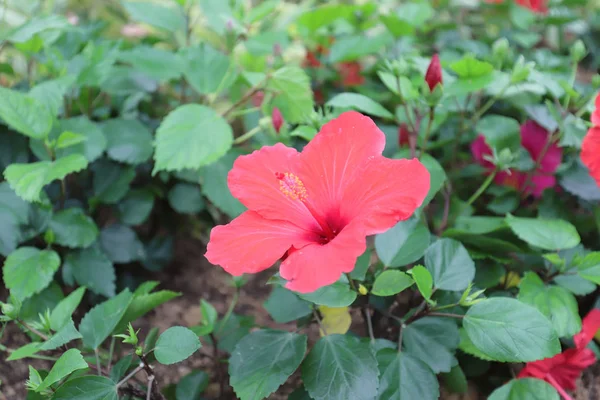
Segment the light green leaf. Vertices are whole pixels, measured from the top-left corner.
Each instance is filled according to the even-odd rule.
[[[145,255],[144,246],[138,238],[136,232],[127,226],[119,224],[113,224],[101,230],[100,239],[100,243],[103,250],[110,260],[115,263],[127,263],[138,260],[144,259]]]
[[[185,77],[191,86],[201,94],[207,94],[214,93],[219,89],[226,89],[233,80],[228,79],[229,83],[223,81],[227,76],[234,77],[234,74],[229,72],[230,66],[229,56],[203,43],[198,46],[181,49],[180,54],[183,59]]]
[[[470,79],[477,78],[491,74],[494,69],[493,65],[489,63],[475,59],[472,54],[468,54],[461,59],[452,63],[449,67],[461,78],[466,79]]]
[[[145,23],[170,32],[181,31],[185,28],[185,22],[183,10],[179,6],[175,7],[169,7],[163,6],[154,2],[132,1],[121,1],[125,9],[129,14],[133,21]]]
[[[46,377],[35,391],[40,392],[48,388],[53,384],[61,380],[76,370],[81,369],[88,368],[88,364],[84,361],[83,357],[78,349],[70,349],[61,355],[61,357],[56,362]]]
[[[83,376],[68,381],[58,388],[58,390],[53,395],[52,400],[118,400],[118,393],[116,383],[107,377],[89,375],[91,376]]]
[[[168,114],[157,129],[155,145],[156,149],[154,157],[156,162],[153,173],[163,170],[172,171],[178,171],[186,168],[193,169],[212,163],[224,155],[231,147],[233,139],[232,129],[226,121],[212,109],[205,106],[194,104],[189,104],[178,107]]]
[[[58,179],[59,180],[71,173],[77,172],[87,167],[88,163],[86,159],[82,155],[74,154],[52,161],[43,161],[27,164],[11,164],[4,172],[4,176],[9,183],[12,189],[22,198],[29,202],[40,201],[40,194],[44,186]]]
[[[334,42],[329,51],[329,62],[334,63],[356,60],[371,54],[375,54],[387,46],[393,43],[393,36],[386,32],[382,32],[372,36],[368,36],[363,34],[351,35],[342,36]]]
[[[5,285],[10,291],[13,296],[20,300],[24,300],[45,289],[52,281],[54,275],[60,265],[60,258],[57,253],[51,250],[42,250],[32,247],[21,247],[13,252],[6,258],[3,268],[3,277]]]
[[[385,270],[376,278],[371,291],[374,295],[381,296],[391,296],[401,292],[414,284],[414,280],[406,273],[396,270]]]
[[[153,293],[148,293],[139,295],[135,294],[125,313],[119,322],[115,329],[118,332],[124,331],[129,323],[134,321],[160,305],[165,303],[181,295],[181,293],[167,290],[163,290]]]
[[[582,258],[578,260],[576,264],[579,276],[590,281],[596,283],[594,284],[600,285],[600,252],[591,252],[586,255]]]
[[[35,99],[23,93],[2,87],[0,87],[0,118],[6,124],[18,132],[35,139],[45,139],[48,135],[52,127],[53,117],[47,107]]]
[[[433,279],[430,272],[426,268],[421,265],[417,265],[409,271],[417,285],[418,289],[421,294],[426,300],[430,300],[433,290]]]
[[[15,28],[8,36],[7,40],[16,43],[23,43],[28,41],[38,34],[50,30],[60,30],[69,26],[68,21],[63,16],[55,15],[48,15],[46,16],[39,16],[28,19],[25,23]]]
[[[229,367],[230,383],[238,397],[242,400],[259,400],[267,397],[274,392],[293,374],[303,360],[307,346],[307,336],[299,334],[273,330],[260,330],[251,333],[238,342],[229,360]]]
[[[186,327],[176,326],[168,329],[159,336],[154,349],[154,354],[158,362],[167,365],[173,364],[184,360],[189,357],[201,347],[201,345],[197,335]]]
[[[42,343],[38,342],[31,342],[11,352],[8,358],[6,358],[6,361],[12,361],[21,359],[29,357],[33,355],[39,351]]]
[[[95,306],[83,317],[79,326],[79,330],[83,337],[83,341],[84,345],[92,349],[97,349],[113,331],[127,309],[132,299],[132,294],[126,289],[116,296],[106,301]]]
[[[475,277],[475,265],[468,252],[461,243],[452,239],[440,239],[432,244],[425,252],[425,265],[433,277],[434,286],[439,289],[445,290],[456,291],[465,290]]]
[[[394,120],[394,115],[381,105],[367,96],[360,94],[347,92],[338,94],[329,100],[326,105],[346,109],[353,109],[368,114],[390,120]]]
[[[399,352],[394,349],[383,349],[377,353],[377,359],[381,376],[380,384],[377,397],[377,400],[405,400],[409,399],[430,400],[435,400],[439,398],[439,384],[435,375],[427,365],[407,352]]]
[[[308,10],[299,16],[296,22],[301,26],[313,32],[324,26],[328,25],[341,18],[344,19],[349,19],[358,7],[348,4],[324,4],[309,10]]]
[[[98,234],[98,229],[93,219],[86,215],[82,209],[77,207],[59,211],[53,215],[48,227],[54,234],[54,243],[71,248],[82,248],[87,247],[96,241]]]
[[[57,331],[67,324],[80,303],[86,290],[86,287],[80,287],[74,291],[56,305],[50,315],[50,327],[55,331]]]
[[[57,348],[73,340],[82,338],[82,336],[76,329],[72,319],[70,319],[69,322],[56,332],[56,333],[40,346],[39,350],[52,350]]]
[[[48,110],[52,117],[57,117],[59,110],[63,105],[63,99],[65,95],[70,88],[75,79],[74,76],[66,75],[61,78],[45,81],[33,87],[29,92],[29,96],[37,100],[39,104],[44,105]]]
[[[379,387],[377,362],[367,342],[360,342],[357,338],[344,335],[333,334],[323,337],[316,343],[302,364],[302,378],[306,388],[312,398],[316,400],[371,400]]]
[[[499,115],[486,115],[477,124],[476,128],[478,132],[484,136],[488,145],[493,148],[499,151],[506,148],[516,151],[521,146],[520,126],[518,121],[512,118]]]
[[[232,167],[235,160],[240,154],[236,151],[231,151],[215,162],[201,169],[202,179],[203,183],[201,188],[204,195],[218,208],[232,218],[238,217],[247,208],[241,204],[237,199],[232,196],[227,183],[227,176]]]
[[[116,119],[112,119],[103,123],[102,129],[107,140],[107,155],[113,160],[129,164],[139,164],[145,162],[151,157],[153,149],[152,146],[152,135],[148,128],[137,120]]]
[[[549,384],[541,379],[529,378],[523,378],[521,379],[514,379],[498,388],[489,396],[488,400],[559,400],[560,398],[558,392]]]
[[[299,297],[310,302],[312,302],[318,305],[324,305],[330,307],[346,307],[353,303],[357,296],[357,293],[350,288],[348,284],[339,281],[327,286],[322,287],[314,292],[302,294],[298,293]]]
[[[120,219],[121,222],[128,225],[133,226],[139,225],[146,221],[150,214],[154,206],[154,196],[151,190],[143,189],[137,189],[135,190],[131,190],[119,204],[118,207]]]
[[[159,48],[142,45],[138,45],[129,50],[119,52],[118,58],[119,60],[132,65],[135,69],[160,82],[166,82],[180,77],[183,71],[183,63],[179,56],[170,51]]]
[[[362,255],[358,257],[354,269],[350,273],[350,278],[356,280],[360,281],[364,281],[371,262],[371,249],[367,249]]]
[[[579,244],[581,239],[575,227],[569,222],[562,220],[553,220],[537,218],[523,218],[515,217],[509,214],[506,218],[507,223],[515,234],[521,239],[533,246],[546,250],[555,251],[573,248]]]
[[[90,163],[96,160],[103,153],[106,148],[107,142],[103,132],[97,124],[91,121],[86,116],[79,116],[74,118],[59,120],[59,132],[72,132],[84,136],[85,140],[78,144],[70,144],[69,147],[57,148],[56,153],[58,158],[64,157],[71,154],[83,154]]]
[[[115,279],[116,279],[114,266],[102,251],[95,246],[88,248],[68,253],[65,260],[64,268],[70,270],[76,282],[81,285],[88,287],[94,293],[108,297],[115,296]]]
[[[403,330],[402,342],[407,352],[428,365],[434,373],[449,372],[453,366],[457,362],[454,356],[455,351],[458,347],[460,340],[459,331],[456,324],[453,320],[445,318],[427,317],[416,321],[408,325]]]
[[[70,147],[81,143],[87,140],[86,136],[68,131],[64,131],[66,132],[61,133],[58,138],[56,142],[55,148],[60,149]]]
[[[196,370],[182,378],[176,385],[176,400],[199,400],[202,393],[208,386],[210,379],[207,373],[203,371]]]
[[[199,212],[204,209],[205,206],[201,191],[199,186],[187,183],[178,183],[169,191],[168,196],[169,203],[173,209],[179,213],[186,214],[194,214]]]
[[[553,326],[559,337],[570,337],[577,333],[581,330],[581,320],[578,310],[577,302],[574,296],[565,289],[554,285],[546,285],[536,273],[530,271],[525,273],[524,277],[520,282],[518,299],[524,303],[534,306],[536,308],[551,321]]]
[[[527,362],[555,356],[561,350],[559,341],[550,321],[535,308],[511,298],[490,298],[473,305],[468,311],[463,320],[463,326],[474,346],[487,356],[497,361],[506,362]]]
[[[416,261],[422,257],[430,243],[430,234],[426,226],[420,224],[418,218],[412,218],[405,221],[400,221],[393,227],[384,233],[376,235],[375,240],[375,248],[379,257],[386,267],[401,267]]]
[[[307,121],[313,110],[313,100],[309,77],[305,71],[299,67],[293,66],[286,66],[275,71],[268,82],[267,89],[274,91],[276,94],[273,102],[273,106],[279,108],[285,120],[289,123],[301,123]]]
[[[285,288],[278,286],[274,286],[270,295],[264,303],[264,307],[276,323],[288,323],[310,314],[312,310],[309,302],[302,299],[295,293]]]

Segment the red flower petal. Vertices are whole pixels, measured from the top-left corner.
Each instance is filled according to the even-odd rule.
[[[530,9],[532,11],[539,13],[545,13],[548,11],[546,3],[546,0],[516,0],[516,3],[523,7]]]
[[[591,121],[594,126],[600,126],[600,93],[599,93],[596,98],[595,103],[595,109],[591,116]]]
[[[556,180],[555,176],[551,175],[546,175],[537,173],[532,176],[531,180],[531,184],[529,188],[522,188],[526,193],[530,194],[536,198],[540,198],[545,190],[552,188],[556,185]]]
[[[600,309],[594,308],[585,316],[582,322],[582,329],[579,333],[574,336],[574,341],[577,348],[585,348],[593,338],[596,333],[600,328]]]
[[[301,248],[312,241],[311,236],[289,222],[264,219],[258,213],[251,211],[246,211],[227,225],[213,227],[205,256],[211,264],[219,265],[232,275],[238,276],[244,273],[255,273],[268,268],[284,255],[287,250],[293,245],[297,248]]]
[[[581,159],[583,163],[589,170],[591,175],[600,187],[600,126],[595,126],[589,130],[582,143]]]
[[[299,153],[294,149],[279,143],[273,146],[266,146],[248,155],[238,157],[228,176],[228,185],[233,196],[237,198],[249,209],[257,212],[265,218],[287,221],[307,230],[316,228],[316,223],[310,213],[302,203],[287,196],[281,189],[281,184],[276,174],[285,173],[294,173],[298,161]]]
[[[485,156],[492,156],[492,151],[486,142],[485,136],[479,135],[470,145],[472,155],[477,162],[477,163],[486,168],[490,169],[494,169],[493,163],[485,159]]]
[[[311,244],[291,253],[280,266],[280,275],[288,281],[285,288],[302,293],[312,292],[323,286],[336,282],[343,273],[351,272],[355,266],[356,260],[366,249],[365,230],[360,222],[348,224],[332,241],[324,245],[318,244]]]
[[[545,146],[550,134],[549,132],[535,122],[530,120],[525,122],[521,127],[521,144],[530,154],[534,162],[538,160]],[[541,161],[539,171],[551,174],[555,172],[561,162],[562,156],[562,149],[554,142],[547,150]]]
[[[417,159],[407,160],[392,160],[382,157],[376,157],[366,164],[361,174],[354,179],[346,189],[341,205],[341,218],[346,221],[363,220],[366,227],[367,235],[370,235],[383,232],[392,227],[399,221],[408,219],[421,204],[427,195],[430,187],[430,175],[427,169]]]
[[[425,75],[425,79],[431,91],[433,91],[436,85],[440,84],[443,82],[441,65],[438,54],[434,54],[432,57],[429,65]]]
[[[344,62],[337,65],[337,69],[341,76],[341,81],[343,86],[348,87],[357,86],[361,85],[365,82],[365,78],[361,75],[362,67],[358,62],[354,61],[352,62]]]
[[[381,155],[385,145],[385,136],[371,119],[355,111],[350,111],[342,114],[337,118],[325,124],[315,138],[305,146],[300,156],[298,171],[309,194],[309,200],[315,209],[325,214],[337,212],[347,187],[355,180],[362,171],[362,167],[368,160]]]

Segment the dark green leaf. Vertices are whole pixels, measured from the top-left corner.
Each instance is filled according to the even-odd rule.
[[[110,260],[115,263],[127,263],[138,260],[144,259],[145,253],[143,245],[138,238],[136,233],[128,226],[117,224],[113,224],[101,230],[100,239],[100,243],[103,250]]]
[[[384,233],[376,235],[375,240],[375,249],[382,262],[388,267],[398,267],[407,265],[420,259],[429,245],[430,235],[428,228],[421,224],[417,218],[412,218],[405,221],[400,221],[393,227]]]
[[[51,328],[55,331],[57,331],[67,324],[80,303],[86,290],[86,287],[80,287],[74,291],[56,305],[50,315]]]
[[[39,293],[51,283],[54,275],[60,266],[61,260],[57,253],[51,250],[41,250],[31,247],[21,247],[13,252],[6,258],[3,268],[3,275],[4,283],[14,297],[21,300],[28,298],[37,293]]]
[[[184,360],[189,357],[201,347],[201,345],[197,335],[186,327],[176,326],[168,329],[159,336],[154,349],[154,354],[158,362],[167,365],[173,364]]]
[[[88,364],[84,361],[83,357],[78,349],[70,349],[61,355],[61,357],[56,362],[46,377],[38,387],[36,391],[40,392],[69,375],[74,371],[80,369],[88,368]]]
[[[64,268],[68,268],[71,272],[76,282],[81,285],[88,287],[93,292],[107,297],[111,297],[115,295],[115,279],[116,279],[114,267],[110,260],[106,256],[96,245],[89,248],[71,252],[66,256]]]
[[[152,135],[148,128],[137,120],[112,119],[102,123],[102,129],[107,140],[107,155],[113,160],[129,164],[139,164],[145,162],[151,157],[153,149],[152,146]]]
[[[350,288],[348,284],[341,281],[338,281],[333,284],[321,288],[311,293],[297,294],[303,299],[318,305],[324,305],[330,307],[343,307],[348,306],[353,303],[357,296],[357,293]]]
[[[209,376],[203,371],[198,370],[192,372],[184,377],[177,383],[176,390],[176,400],[200,400],[201,393],[208,387],[209,381]]]
[[[456,361],[454,354],[460,342],[459,330],[455,322],[446,318],[427,317],[416,321],[410,324],[403,329],[402,341],[407,353],[412,355],[419,360],[425,363],[434,373],[449,372]]]
[[[137,189],[129,192],[121,202],[119,203],[118,208],[120,216],[120,221],[125,224],[133,226],[139,225],[145,222],[153,209],[154,203],[154,195],[150,190],[142,189]]]
[[[433,279],[434,287],[444,290],[457,291],[466,289],[469,284],[474,279],[475,273],[475,265],[469,254],[460,242],[450,239],[440,239],[432,244],[425,252],[425,265],[432,275]]]
[[[83,135],[86,139],[79,144],[55,150],[58,158],[73,154],[83,154],[90,163],[99,158],[106,148],[107,142],[103,132],[97,124],[91,121],[86,116],[80,116],[59,121],[59,131],[63,132],[68,131]]]
[[[83,337],[84,345],[92,349],[97,349],[113,331],[127,309],[132,299],[132,294],[126,289],[116,296],[104,302],[97,305],[93,308],[83,317],[79,326],[79,330]]]
[[[92,218],[86,215],[82,209],[74,207],[55,213],[50,221],[49,228],[54,234],[54,243],[71,248],[80,248],[87,247],[96,241],[98,234],[98,230]]]
[[[515,234],[530,245],[547,250],[554,251],[573,248],[579,244],[581,239],[575,227],[567,221],[561,220],[551,220],[515,217],[509,214],[505,219]]]
[[[125,331],[127,324],[134,321],[160,305],[165,303],[181,295],[181,293],[166,290],[162,290],[157,292],[138,295],[135,292],[134,297],[115,329],[117,332]]]
[[[279,286],[274,286],[269,298],[265,301],[264,306],[267,311],[276,323],[287,323],[293,321],[310,314],[312,311],[310,303],[298,297],[298,295],[289,290]]]
[[[559,400],[560,398],[556,390],[551,385],[540,379],[530,378],[523,378],[521,379],[514,379],[497,389],[489,396],[488,400]]]
[[[233,219],[238,216],[247,209],[235,198],[230,193],[227,183],[227,174],[231,169],[235,160],[240,154],[232,151],[227,154],[217,161],[203,168],[201,172],[203,181],[202,188],[203,193],[213,204]]]
[[[435,375],[427,365],[410,354],[391,349],[383,349],[377,353],[377,359],[381,375],[381,379],[377,397],[378,400],[403,400],[407,399],[434,400],[439,398],[439,385]]]
[[[368,114],[390,120],[394,120],[394,115],[381,105],[367,96],[356,93],[347,92],[345,93],[341,93],[330,99],[327,103],[328,106],[341,108],[344,109],[353,109]]]
[[[108,378],[100,376],[91,376],[83,376],[68,381],[57,389],[51,400],[118,400],[117,384]]]
[[[132,363],[133,359],[133,354],[129,354],[120,359],[113,366],[110,371],[110,379],[116,383],[120,381],[130,367]]]
[[[106,159],[103,159],[93,164],[92,169],[94,173],[93,180],[93,188],[94,194],[97,200],[103,203],[112,204],[116,204],[126,195],[129,190],[129,186],[135,177],[136,173],[134,167],[126,167]]]
[[[165,82],[180,77],[183,70],[183,63],[179,56],[170,51],[164,49],[142,45],[139,45],[127,51],[120,51],[118,56],[119,60],[132,65],[135,69],[160,82]]]
[[[204,201],[199,186],[187,183],[178,183],[169,191],[168,196],[169,203],[173,209],[182,214],[192,214],[197,213],[205,207]]]
[[[486,142],[489,146],[499,151],[505,148],[508,148],[512,150],[516,150],[521,146],[520,127],[519,122],[513,118],[497,115],[489,115],[482,118],[477,124],[477,131],[485,136]]]

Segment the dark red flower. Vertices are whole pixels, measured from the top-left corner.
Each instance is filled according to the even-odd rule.
[[[589,170],[591,175],[600,187],[600,93],[596,96],[595,109],[591,116],[591,120],[593,127],[589,129],[582,143],[581,159],[583,163]]]
[[[280,267],[280,275],[287,281],[286,288],[300,292],[311,292],[338,280],[341,274],[353,271],[356,260],[366,249],[366,236],[386,231],[399,221],[409,218],[422,203],[430,187],[429,171],[417,160],[387,159],[381,155],[385,145],[385,136],[371,119],[351,110],[324,125],[319,133],[299,152],[282,144],[267,146],[249,155],[238,157],[228,176],[228,185],[233,195],[249,209],[227,225],[213,228],[205,257],[213,264],[222,266],[229,273],[236,276],[264,271],[287,253]]]
[[[284,120],[283,116],[280,111],[277,107],[274,107],[272,113],[272,123],[274,128],[277,133],[279,133],[282,126],[284,122]]]
[[[540,197],[545,189],[551,188],[556,185],[556,179],[554,174],[561,162],[562,156],[562,149],[556,144],[551,144],[542,157],[542,152],[548,139],[549,132],[533,121],[527,121],[521,127],[521,144],[529,153],[534,163],[541,157],[538,168],[533,173],[528,184],[528,173],[512,169],[508,171],[501,171],[497,173],[494,179],[495,183],[500,185],[509,186],[536,197]],[[471,143],[471,151],[476,161],[491,173],[495,166],[485,158],[492,155],[492,151],[485,141],[485,137],[480,134],[475,141]]]
[[[344,87],[361,86],[365,81],[364,75],[361,75],[362,67],[360,63],[355,61],[350,62],[343,62],[338,64],[336,68],[340,74],[341,78],[341,82]]]
[[[436,85],[443,83],[442,72],[441,66],[438,54],[434,54],[432,57],[429,65],[425,75],[425,79],[431,91],[433,91]]]
[[[318,68],[322,65],[316,53],[311,51],[307,51],[303,65],[306,67]]]
[[[408,145],[410,141],[410,132],[409,132],[407,124],[402,123],[399,127],[398,134],[398,143],[399,147],[403,147],[404,145]]]
[[[575,348],[568,349],[550,358],[527,363],[517,377],[522,378],[530,377],[543,380],[553,385],[565,400],[572,400],[565,390],[575,390],[576,386],[576,381],[585,369],[596,362],[596,358],[594,352],[586,347],[600,327],[600,309],[593,309],[583,320],[581,332],[574,336]]]

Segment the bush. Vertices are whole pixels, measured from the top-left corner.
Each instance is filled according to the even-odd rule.
[[[10,0],[3,5],[0,56],[0,216],[0,255],[4,258],[0,348],[9,369],[27,365],[30,376],[4,379],[6,397],[34,399],[249,399],[277,398],[326,400],[433,399],[470,390],[490,399],[571,399],[581,373],[595,362],[600,350],[593,339],[600,325],[596,285],[600,283],[600,76],[599,5],[580,1],[388,1],[310,2],[191,0],[20,3]],[[183,295],[197,304],[167,326],[149,318],[158,310],[166,310]],[[181,282],[200,274],[201,286],[193,290]],[[223,304],[210,290],[228,294]],[[196,258],[182,243],[206,255]]]

